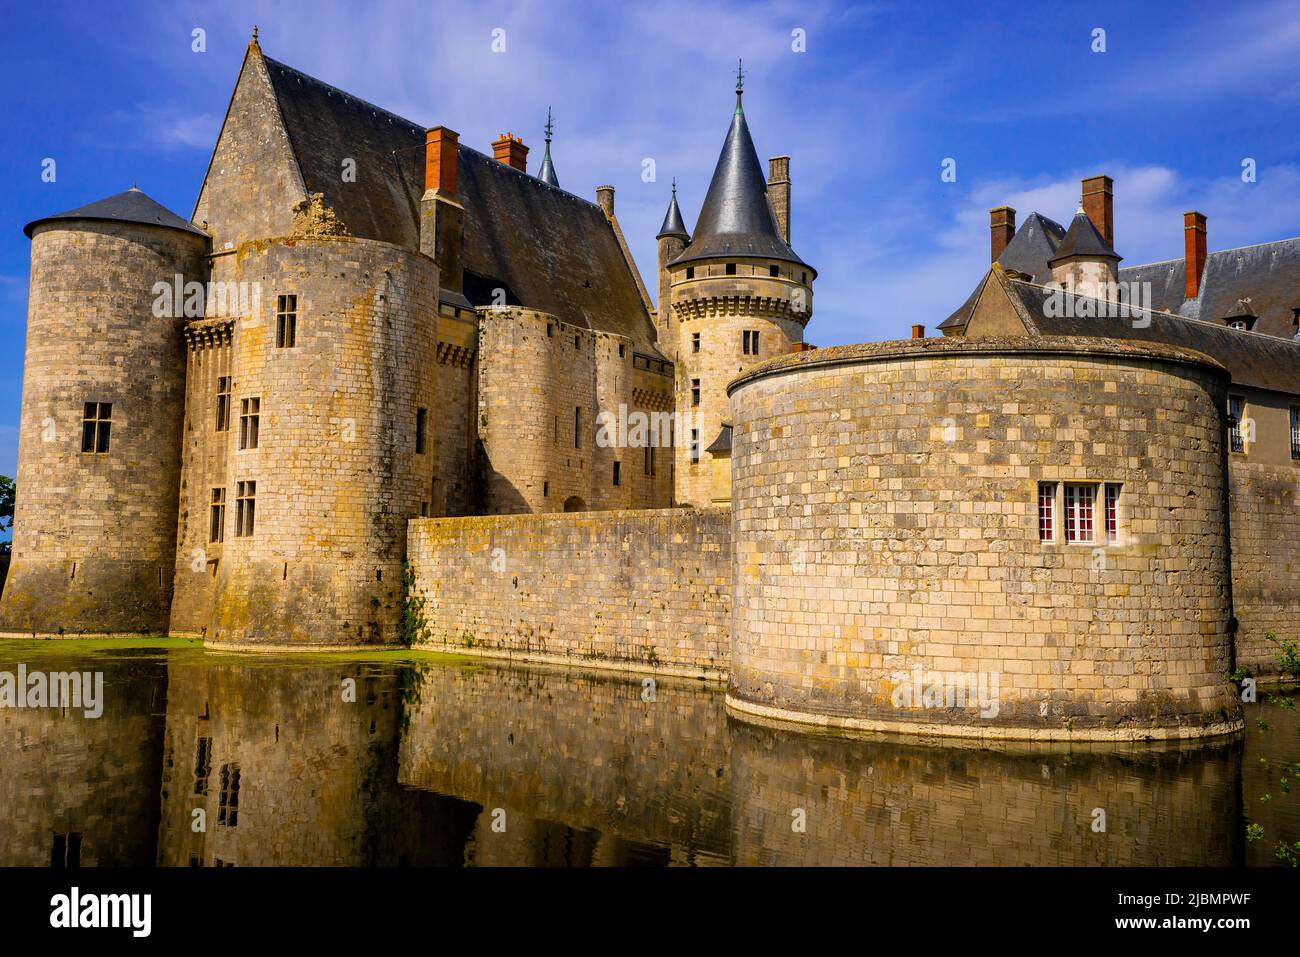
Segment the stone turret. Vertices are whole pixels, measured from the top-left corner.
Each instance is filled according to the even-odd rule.
[[[715,484],[708,448],[716,444],[731,419],[726,391],[727,383],[745,369],[772,356],[784,354],[803,341],[803,330],[812,314],[811,284],[817,273],[797,255],[785,240],[743,112],[739,74],[733,118],[692,237],[682,252],[668,264],[670,312],[676,346],[676,405],[683,434],[676,435],[675,499],[682,504],[705,506],[729,494]]]
[[[1085,211],[1082,201],[1065,236],[1049,263],[1054,281],[1071,287],[1080,295],[1110,300],[1108,287],[1117,281],[1119,257]]]
[[[11,635],[166,633],[172,594],[185,385],[184,314],[188,299],[196,309],[207,280],[209,236],[134,188],[107,199],[29,224],[24,231],[33,240],[12,564],[0,608],[0,632]]]
[[[676,184],[674,178],[670,202],[657,238],[658,244],[658,295],[656,319],[659,349],[675,363],[677,354],[676,331],[672,318],[670,298],[671,279],[668,265],[682,253],[691,240],[682,218],[676,197]]]

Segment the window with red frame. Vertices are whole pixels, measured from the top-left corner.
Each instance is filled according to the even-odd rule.
[[[1108,483],[1104,486],[1105,494],[1105,515],[1106,541],[1112,544],[1118,542],[1118,501],[1121,487],[1117,484]]]
[[[1065,484],[1066,540],[1073,543],[1087,543],[1095,541],[1094,520],[1094,512],[1096,488],[1089,484]]]
[[[1050,542],[1055,540],[1055,483],[1039,483],[1038,500],[1038,513],[1040,541]]]

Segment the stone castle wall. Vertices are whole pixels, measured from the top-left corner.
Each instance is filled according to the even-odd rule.
[[[197,234],[154,226],[87,221],[57,221],[36,227],[33,238],[12,565],[0,608],[0,632],[21,634],[162,633],[167,627],[172,588],[185,378],[181,316],[154,316],[155,283],[206,279],[206,239]],[[106,453],[82,452],[84,405],[111,402],[110,442]]]
[[[1199,734],[1240,726],[1240,707],[1226,677],[1231,660],[1229,558],[1225,514],[1225,453],[1219,413],[1226,395],[1226,374],[1210,358],[1166,347],[1098,340],[951,339],[837,348],[782,359],[734,382],[734,570],[731,702],[742,710],[822,723],[988,735],[1147,736]],[[1053,482],[1058,489],[1068,482],[1120,483],[1118,541],[1108,544],[1099,494],[1094,544],[1039,541],[1038,483]],[[998,693],[992,715],[923,696],[943,675],[997,675]]]
[[[563,661],[615,668],[632,667],[720,677],[728,667],[729,646],[730,516],[726,510],[656,510],[525,516],[499,516],[412,521],[407,539],[418,592],[426,598],[423,610],[430,648],[496,657]]]
[[[477,432],[482,454],[483,512],[491,514],[665,506],[671,494],[667,448],[653,477],[645,474],[642,448],[621,448],[598,441],[600,416],[654,412],[663,400],[650,389],[634,367],[633,343],[625,337],[574,326],[546,313],[518,307],[487,307],[480,309]],[[614,476],[614,462],[619,462],[618,485]]]
[[[416,452],[417,409],[429,409],[429,430],[436,429],[436,264],[423,255],[378,242],[341,238],[300,238],[250,243],[240,248],[234,270],[237,279],[261,285],[260,307],[250,319],[235,324],[232,348],[233,394],[230,430],[211,438],[226,445],[227,518],[208,641],[255,645],[357,645],[394,642],[398,639],[406,523],[428,507],[435,471],[432,445]],[[284,294],[297,295],[296,342],[292,348],[277,348],[276,298]],[[255,531],[242,537],[236,529],[238,483],[256,481]],[[239,449],[241,402],[254,397],[261,400],[258,447]],[[178,580],[196,574],[183,554],[177,564]],[[199,416],[203,428],[212,428],[211,416]]]
[[[1300,640],[1300,478],[1293,464],[1278,465],[1253,462],[1233,454],[1229,464],[1230,514],[1234,613],[1239,623],[1236,638],[1236,664],[1256,674],[1278,673],[1280,645],[1265,636],[1272,631],[1277,642]]]

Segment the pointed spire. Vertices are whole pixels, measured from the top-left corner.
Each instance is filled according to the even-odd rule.
[[[548,105],[548,118],[545,127],[545,152],[542,164],[538,174],[538,178],[549,185],[559,188],[559,184],[550,153],[550,145],[552,140],[553,124],[551,109]]]
[[[679,238],[685,242],[690,242],[690,237],[681,215],[676,196],[675,177],[672,182],[672,194],[669,205],[660,230],[655,238],[660,239],[673,237]]]
[[[745,116],[738,106],[744,71],[738,69],[737,80],[738,105],[709,186],[690,244],[674,262],[733,257],[772,259],[806,266],[782,236],[767,194],[767,182],[751,137]]]

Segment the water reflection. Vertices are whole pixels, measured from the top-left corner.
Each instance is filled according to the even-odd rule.
[[[1288,794],[1279,781],[1300,758],[1296,712],[1260,705],[1245,736],[1192,748],[941,747],[912,741],[815,736],[740,722],[726,715],[718,689],[696,683],[468,663],[269,659],[211,655],[191,648],[119,651],[0,642],[0,668],[91,669],[105,672],[105,714],[0,708],[0,865],[621,865],[625,864],[960,865],[1273,865],[1277,838],[1300,839],[1300,780]],[[1246,820],[1264,825],[1264,840],[1245,841]]]

